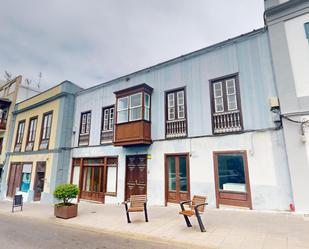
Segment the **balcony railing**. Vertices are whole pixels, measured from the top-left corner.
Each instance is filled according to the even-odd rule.
[[[101,144],[106,143],[108,143],[112,141],[113,139],[114,134],[113,130],[111,131],[102,131],[101,134]]]
[[[6,128],[7,119],[3,118],[0,118],[0,129],[5,130],[3,129],[7,129]]]
[[[241,119],[240,112],[241,111],[238,110],[234,111],[218,113],[213,113],[213,121],[214,133],[218,134],[221,133],[225,133],[241,131],[243,129]]]
[[[79,146],[87,146],[89,143],[89,136],[90,138],[89,134],[80,134],[79,137]]]
[[[171,138],[186,137],[187,135],[187,126],[186,119],[181,119],[183,120],[170,120],[166,121],[166,138]]]

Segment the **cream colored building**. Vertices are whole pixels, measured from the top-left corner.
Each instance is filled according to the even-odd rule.
[[[11,197],[18,193],[22,194],[26,201],[33,201],[52,202],[52,192],[57,184],[66,182],[68,173],[70,156],[70,145],[72,133],[72,123],[75,94],[81,89],[69,81],[65,81],[60,84],[24,101],[20,102],[16,107],[13,113],[13,119],[10,134],[10,138],[8,159],[5,165],[4,179],[2,186],[2,197]]]

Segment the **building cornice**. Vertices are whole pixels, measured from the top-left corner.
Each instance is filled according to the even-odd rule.
[[[61,92],[57,94],[41,101],[34,104],[28,106],[22,109],[13,111],[13,115],[17,115],[17,114],[25,112],[38,107],[50,102],[58,99],[62,97],[64,97],[68,95],[76,95],[72,93],[62,92]]]
[[[289,11],[294,9],[295,8],[302,7],[302,5],[307,5],[307,7],[309,7],[309,3],[308,0],[291,0],[270,8],[266,10],[264,15],[265,15],[266,18],[269,18],[275,15],[281,14],[281,13]],[[287,14],[289,13],[285,13],[283,14]]]

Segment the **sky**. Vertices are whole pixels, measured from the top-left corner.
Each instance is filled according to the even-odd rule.
[[[263,26],[264,0],[90,0],[86,1],[78,0],[29,0],[25,1],[15,0],[0,0],[0,79],[4,79],[4,70],[8,71],[14,76],[21,75],[31,81],[31,86],[37,87],[40,71],[42,74],[40,86],[43,91],[65,80],[69,80],[85,88],[95,85],[156,64],[253,30]]]

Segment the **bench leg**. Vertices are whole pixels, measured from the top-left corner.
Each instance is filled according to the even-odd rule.
[[[128,210],[128,206],[126,202],[125,204],[126,214],[127,218],[127,222],[130,223],[131,223]]]
[[[187,227],[192,227],[192,223],[191,225],[189,218],[185,215],[183,215],[186,223]]]
[[[145,221],[148,222],[148,218],[147,207],[146,203],[144,203],[144,211],[145,217]]]
[[[198,221],[201,232],[206,232],[206,230],[204,226],[200,215],[199,212],[196,212],[196,216]]]

